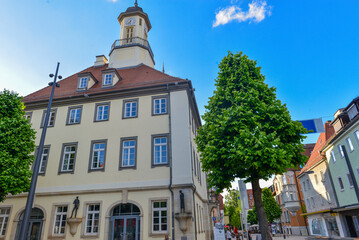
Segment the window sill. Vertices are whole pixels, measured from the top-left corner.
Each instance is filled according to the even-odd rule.
[[[131,116],[127,117],[123,116],[122,119],[129,119],[138,118],[137,114],[136,116]]]
[[[49,235],[47,239],[66,239],[66,235],[65,234],[63,235]]]
[[[169,113],[165,112],[167,113],[153,113],[152,116],[157,116],[166,115]]]
[[[74,125],[79,125],[81,123],[79,122],[77,123],[66,123],[66,126],[68,126],[71,125],[69,126]]]
[[[136,170],[136,166],[120,166],[119,170],[125,170],[129,169]]]
[[[149,236],[152,237],[166,237],[164,236],[169,235],[169,233],[167,232],[161,232],[155,233],[157,232],[153,232],[149,233]]]
[[[65,174],[74,174],[74,171],[60,171],[59,170],[58,175]]]
[[[110,120],[108,119],[104,119],[106,120],[94,120],[94,122],[105,122]]]
[[[81,234],[80,238],[81,237],[83,239],[94,239],[99,238],[99,234],[94,235],[96,234],[92,235]]]
[[[97,169],[88,169],[88,172],[104,172],[105,170],[105,168],[101,168]]]

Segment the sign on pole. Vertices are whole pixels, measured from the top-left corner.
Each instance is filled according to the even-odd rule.
[[[213,229],[214,233],[214,240],[225,240],[225,233],[224,224],[218,223],[216,223]]]

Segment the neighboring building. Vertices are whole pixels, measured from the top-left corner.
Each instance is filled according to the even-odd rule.
[[[344,108],[337,111],[334,116],[335,118],[332,123],[336,135],[324,146],[322,150],[326,157],[329,167],[335,192],[337,196],[338,206],[337,208],[332,209],[332,211],[339,215],[340,221],[344,223],[342,229],[345,237],[359,237],[359,188],[358,190],[359,177],[359,97],[357,97]]]
[[[307,226],[305,220],[301,214],[303,213],[302,210],[304,206],[303,197],[300,184],[297,179],[297,177],[301,170],[300,168],[296,169],[289,169],[281,175],[276,175],[273,181],[274,190],[273,194],[277,202],[281,205],[282,213],[280,225],[283,232],[287,234],[300,235],[308,235]],[[306,144],[304,147],[305,152],[303,154],[309,157],[313,149],[315,144]]]
[[[134,240],[165,239],[166,235],[172,239],[203,240],[209,238],[210,226],[206,174],[202,172],[196,145],[193,139],[201,122],[191,81],[170,76],[154,69],[154,56],[146,37],[151,26],[148,16],[136,3],[134,7],[130,7],[117,18],[121,26],[120,40],[116,40],[111,49],[108,64],[105,55],[98,56],[94,65],[59,82],[60,87],[56,89],[49,122],[43,123],[50,92],[50,86],[24,97],[24,101],[28,118],[36,132],[36,144],[39,144],[43,125],[48,124],[44,150],[41,157],[41,164],[33,210],[31,216],[28,239],[36,240],[45,239],[79,239]],[[0,204],[0,238],[7,240],[17,239],[22,220],[27,194],[8,196],[6,200]],[[74,200],[78,195],[80,202],[77,216],[71,216]],[[184,210],[181,206],[181,198],[184,199]]]
[[[320,150],[324,147],[327,142],[334,134],[334,129],[331,125],[330,120],[324,124],[325,132],[321,133],[310,157],[308,161],[299,174],[298,178],[301,186],[304,199],[307,213],[301,214],[307,216],[308,225],[310,231],[310,235],[331,237],[340,236],[344,236],[340,232],[342,228],[338,215],[336,218],[331,212],[331,209],[337,207],[336,198],[334,193],[330,176],[328,170],[325,156],[321,154]]]
[[[247,191],[248,205],[249,209],[253,209],[254,205],[253,190],[251,189],[247,189]]]

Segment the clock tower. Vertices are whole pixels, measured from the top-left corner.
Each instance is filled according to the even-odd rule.
[[[141,7],[139,7],[136,0],[134,6],[129,8],[124,12],[119,15],[118,20],[121,26],[120,39],[116,40],[113,44],[111,48],[109,64],[109,68],[119,68],[135,66],[140,64],[144,64],[153,68],[155,64],[154,59],[154,55],[151,48],[147,38],[147,35],[151,28],[151,24],[149,20],[148,16]]]

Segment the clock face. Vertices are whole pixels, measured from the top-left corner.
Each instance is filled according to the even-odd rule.
[[[126,19],[126,25],[134,25],[136,21],[135,18],[131,18],[133,17]]]

